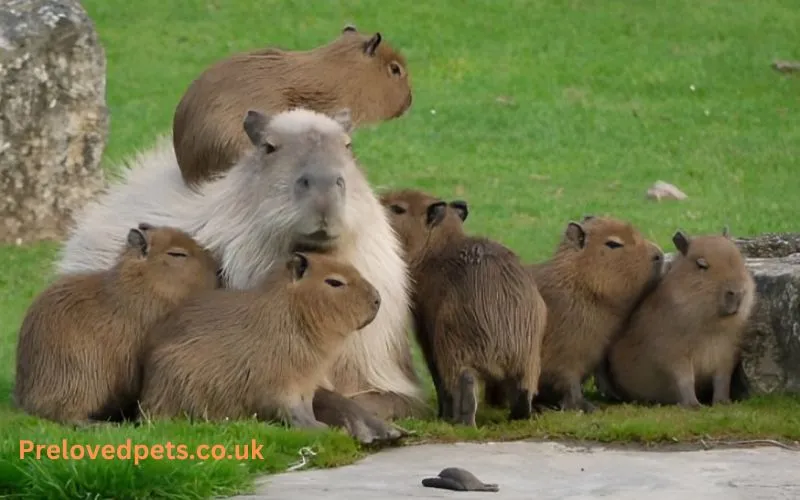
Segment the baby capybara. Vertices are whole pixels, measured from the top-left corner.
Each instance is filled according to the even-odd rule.
[[[127,241],[116,265],[106,271],[69,274],[62,276],[35,299],[27,311],[19,333],[14,398],[15,404],[27,413],[63,423],[86,424],[92,421],[114,421],[135,417],[140,378],[139,355],[148,329],[193,294],[217,287],[217,264],[210,254],[184,232],[168,227],[155,227],[143,222],[128,232]]]
[[[144,378],[141,403],[143,413],[150,418],[171,418],[181,416],[214,420],[255,418],[265,421],[281,419],[297,427],[325,427],[315,417],[312,405],[315,390],[326,383],[325,374],[350,336],[373,321],[380,307],[380,294],[350,263],[325,254],[295,252],[285,265],[274,267],[259,288],[246,290],[220,289],[190,300],[152,330],[144,360]]]
[[[731,377],[739,357],[740,342],[756,300],[755,283],[738,248],[725,233],[691,238],[679,231],[672,238],[678,252],[661,282],[643,301],[632,316],[630,324],[611,347],[608,359],[610,378],[618,396],[625,400],[647,403],[676,404],[686,407],[700,407],[698,396],[711,387],[713,404],[730,402]]]
[[[385,193],[381,198],[382,204],[387,208],[394,228],[403,244],[412,279],[412,310],[416,334],[436,386],[440,417],[474,427],[477,404],[475,377],[515,381],[516,400],[511,410],[510,419],[522,419],[531,417],[531,401],[537,390],[540,368],[540,352],[547,316],[545,304],[533,280],[529,279],[518,256],[501,244],[485,238],[467,235],[462,226],[468,215],[468,204],[462,200],[446,202],[424,192],[413,190],[401,190]]]
[[[527,267],[547,304],[548,314],[547,327],[542,346],[542,370],[538,395],[534,402],[538,405],[557,406],[563,409],[591,412],[596,408],[584,398],[582,384],[603,359],[612,337],[619,331],[643,296],[653,288],[661,276],[663,263],[663,252],[653,243],[647,240],[631,223],[613,218],[588,215],[579,222],[569,222],[554,254],[548,261]]]

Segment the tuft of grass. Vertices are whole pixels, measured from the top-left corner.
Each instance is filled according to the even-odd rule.
[[[408,56],[415,103],[407,117],[357,131],[354,138],[362,164],[376,187],[418,187],[446,198],[461,197],[470,203],[469,231],[502,240],[527,260],[543,259],[551,252],[566,222],[585,213],[610,214],[630,220],[665,248],[677,227],[692,233],[716,232],[727,223],[735,235],[794,230],[800,181],[795,160],[800,156],[800,123],[794,118],[800,101],[800,79],[770,70],[772,59],[800,59],[796,36],[800,13],[792,0],[737,2],[665,0],[658,9],[652,3],[623,1],[465,0],[428,3],[347,1],[209,0],[159,1],[83,0],[95,23],[108,59],[107,95],[112,125],[103,165],[110,169],[136,150],[148,147],[159,133],[169,131],[174,108],[186,87],[207,65],[234,52],[274,43],[288,49],[306,49],[328,42],[350,21],[364,31],[378,31]],[[340,431],[306,433],[247,421],[221,425],[180,423],[74,430],[22,415],[0,396],[0,495],[19,498],[205,498],[249,491],[254,474],[280,471],[299,458],[297,451],[308,445],[317,453],[310,466],[331,467],[350,462],[367,453]],[[420,434],[409,442],[425,440],[571,439],[658,444],[676,440],[765,438],[794,441],[800,433],[798,397],[774,396],[696,412],[618,405],[592,415],[551,412],[531,422],[508,424],[502,412],[482,410],[479,429],[466,429],[437,422],[401,421]],[[0,248],[0,394],[11,393],[17,330],[30,301],[51,280],[55,244]],[[20,440],[57,445],[65,438],[69,444],[186,444],[263,444],[264,460],[120,460],[19,460]],[[685,202],[646,202],[644,191],[658,178],[675,184],[690,196]]]

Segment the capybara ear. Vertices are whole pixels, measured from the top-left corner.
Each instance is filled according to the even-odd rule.
[[[142,256],[147,256],[149,248],[149,244],[146,237],[144,230],[137,228],[132,228],[129,232],[127,238],[127,244],[129,248],[139,250]]]
[[[265,138],[266,126],[270,120],[269,116],[259,111],[251,109],[247,111],[246,115],[243,121],[243,128],[254,146],[260,147],[264,142]]]
[[[582,216],[581,223],[584,223],[590,220],[595,218],[595,216],[591,214],[586,214]]]
[[[722,236],[726,238],[730,238],[730,234],[729,227],[728,225],[725,225],[722,230]]]
[[[463,223],[468,216],[469,212],[467,202],[463,200],[454,200],[448,205],[452,208],[455,209],[459,216]]]
[[[335,121],[344,129],[345,133],[350,134],[352,131],[353,125],[352,116],[350,108],[343,108],[335,113],[332,117],[334,121]]]
[[[142,231],[148,231],[153,229],[153,227],[151,224],[144,222],[142,222],[138,224],[138,229]]]
[[[426,223],[429,227],[433,227],[441,223],[445,216],[447,207],[447,203],[443,201],[433,203],[427,207]]]
[[[683,232],[679,230],[674,235],[672,239],[673,243],[678,251],[685,256],[688,253],[690,241],[688,236]]]
[[[307,257],[302,253],[298,252],[294,252],[288,264],[289,269],[292,271],[293,281],[297,281],[303,278],[308,268],[309,263]]]
[[[369,56],[374,56],[377,49],[382,40],[381,34],[377,31],[364,45],[364,53]]]
[[[584,248],[585,244],[586,234],[584,228],[577,222],[572,221],[569,222],[565,231],[565,235],[567,240],[575,244],[577,248]]]
[[[357,33],[357,29],[355,25],[353,24],[348,24],[343,27],[342,32],[343,33],[349,33],[347,32],[353,33]]]

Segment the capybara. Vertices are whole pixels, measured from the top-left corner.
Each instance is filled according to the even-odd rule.
[[[569,222],[553,256],[548,261],[528,266],[528,271],[535,281],[548,309],[546,332],[542,344],[542,369],[538,393],[533,403],[539,406],[557,406],[565,410],[581,410],[587,413],[594,411],[596,407],[584,398],[582,384],[603,360],[612,337],[621,329],[638,303],[658,282],[661,275],[664,258],[659,247],[646,239],[631,223],[613,218],[587,215],[579,222]],[[500,389],[487,386],[487,391]]]
[[[247,290],[220,289],[188,300],[151,331],[146,351],[143,356],[142,413],[150,418],[173,418],[183,416],[213,420],[256,418],[267,421],[280,419],[296,427],[325,427],[314,416],[312,404],[314,392],[324,381],[327,370],[350,335],[373,321],[380,307],[379,292],[351,265],[324,254],[297,252],[289,259],[286,265],[274,267],[261,286]]]
[[[19,335],[14,396],[15,404],[28,413],[62,423],[85,424],[95,421],[117,421],[136,418],[136,401],[139,395],[139,357],[148,329],[191,295],[216,288],[217,265],[212,257],[185,233],[169,227],[154,227],[147,223],[141,223],[127,231],[126,242],[111,269],[90,271],[60,277],[33,301],[23,321]]]
[[[679,230],[673,237],[673,243],[678,251],[668,271],[654,291],[647,296],[633,314],[629,324],[611,346],[608,356],[609,378],[615,391],[623,400],[662,404],[676,404],[686,407],[700,407],[698,395],[713,387],[712,404],[729,403],[731,378],[738,360],[741,338],[756,301],[755,283],[738,248],[726,234],[689,237]]]
[[[369,428],[374,440],[395,439],[399,431],[378,418],[409,416],[423,407],[421,385],[412,363],[408,326],[409,322],[408,272],[399,242],[380,203],[350,149],[348,113],[344,109],[332,117],[301,108],[273,115],[252,111],[243,120],[243,133],[251,139],[252,149],[226,175],[195,190],[183,183],[171,145],[162,141],[153,150],[134,159],[123,180],[112,185],[107,193],[91,203],[76,217],[77,223],[61,253],[58,269],[63,272],[103,269],[110,264],[120,242],[115,236],[121,225],[142,217],[183,228],[218,257],[222,268],[222,279],[226,288],[246,289],[258,286],[274,265],[282,265],[293,250],[325,249],[354,266],[379,292],[383,301],[375,321],[350,337],[328,374],[335,392],[320,390],[314,398],[315,415],[330,425],[345,425],[349,430]],[[361,405],[362,398],[369,398],[370,407]]]
[[[468,204],[461,200],[447,202],[422,191],[404,189],[385,193],[380,198],[390,215],[393,227],[402,241],[412,280],[412,309],[415,331],[436,386],[440,417],[474,427],[477,404],[475,377],[516,381],[518,398],[511,410],[510,419],[530,418],[532,398],[537,392],[540,369],[540,356],[547,315],[545,303],[517,255],[501,244],[488,238],[466,235],[463,224],[468,215]]]
[[[184,180],[190,185],[195,186],[227,171],[252,145],[241,132],[241,118],[248,109],[257,109],[272,114],[300,107],[331,115],[343,108],[350,108],[354,126],[364,123],[374,123],[399,117],[411,107],[412,93],[405,57],[386,42],[380,33],[368,35],[360,33],[352,26],[347,26],[337,38],[325,45],[307,51],[292,51],[275,48],[264,48],[233,55],[213,64],[192,82],[176,108],[173,121],[173,145]]]

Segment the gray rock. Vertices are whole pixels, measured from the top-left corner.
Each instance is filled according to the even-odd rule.
[[[800,252],[800,233],[765,233],[755,237],[737,238],[733,239],[745,257],[755,258],[784,257],[792,254]]]
[[[105,183],[100,163],[108,129],[108,114],[105,102],[105,56],[92,22],[78,0],[1,0],[0,5],[0,195],[0,243],[62,238],[73,212],[80,209]]]
[[[748,393],[792,392],[800,393],[800,253],[781,258],[747,259],[747,265],[754,277],[757,285],[758,302],[749,323],[743,347],[741,370],[744,380],[745,388]]]

